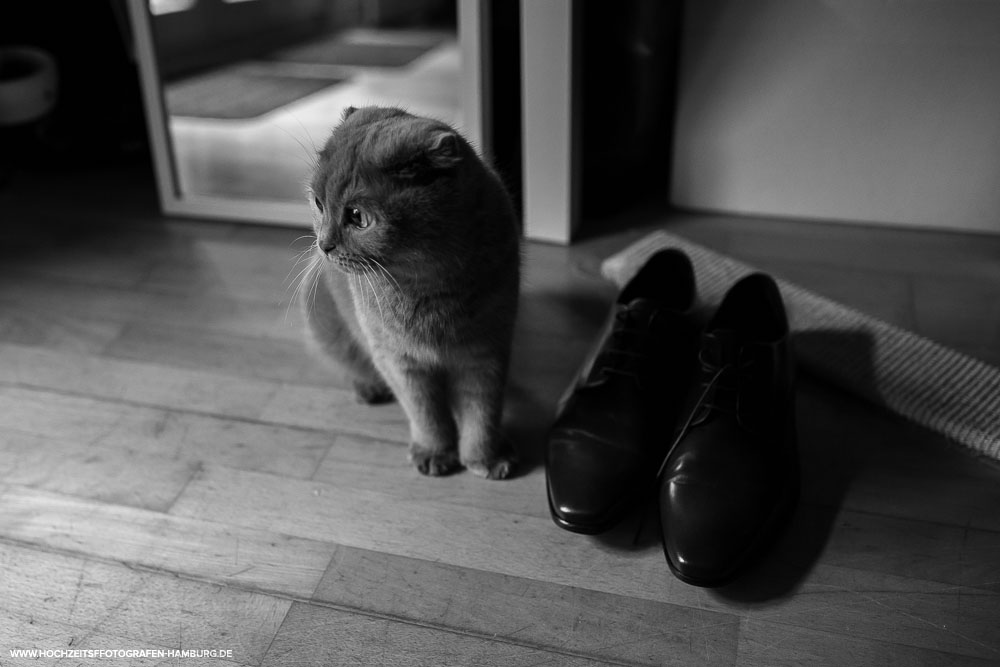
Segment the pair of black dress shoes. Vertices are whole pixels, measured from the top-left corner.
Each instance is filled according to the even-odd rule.
[[[679,250],[669,249],[656,253],[621,291],[597,349],[562,402],[547,443],[546,470],[549,505],[553,519],[563,529],[586,534],[602,533],[617,524],[635,503],[657,493],[664,552],[671,571],[682,581],[698,586],[718,586],[729,582],[762,552],[788,518],[798,498],[799,476],[795,422],[793,364],[790,353],[787,317],[777,285],[769,276],[755,272],[734,284],[704,329],[699,327],[694,316],[695,280],[690,260]]]

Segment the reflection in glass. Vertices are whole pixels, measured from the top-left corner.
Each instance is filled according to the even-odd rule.
[[[462,127],[459,99],[460,55],[456,31],[454,0],[338,2],[334,0],[256,0],[234,3],[217,0],[198,0],[177,11],[153,16],[153,27],[179,194],[301,202],[315,154],[347,106],[394,105]],[[164,0],[149,0],[152,7]]]
[[[151,14],[155,16],[188,10],[193,7],[197,0],[149,0],[149,6]]]

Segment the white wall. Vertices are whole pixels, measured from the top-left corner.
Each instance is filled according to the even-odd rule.
[[[671,198],[677,206],[753,214],[807,217],[1000,232],[1000,2],[983,0],[698,0],[686,4]]]
[[[574,163],[574,153],[572,45],[573,14],[571,0],[521,0],[522,109],[523,161],[523,214],[525,235],[531,239],[569,243],[577,223],[576,208],[578,177]]]

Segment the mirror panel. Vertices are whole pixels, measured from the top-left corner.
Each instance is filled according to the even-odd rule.
[[[346,107],[372,104],[401,106],[416,114],[435,117],[472,134],[480,123],[464,110],[479,91],[463,91],[464,82],[480,80],[468,75],[470,47],[458,39],[458,4],[453,0],[195,0],[129,0],[163,207],[168,213],[299,224],[309,222],[309,212],[303,193],[315,155]]]

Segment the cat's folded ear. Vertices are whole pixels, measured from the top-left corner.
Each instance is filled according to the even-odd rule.
[[[342,122],[348,119],[353,113],[357,111],[357,108],[353,106],[349,106],[343,111],[341,119]]]
[[[431,133],[426,145],[426,153],[428,160],[433,167],[442,169],[454,167],[462,160],[461,142],[457,134],[448,130],[442,130]]]

